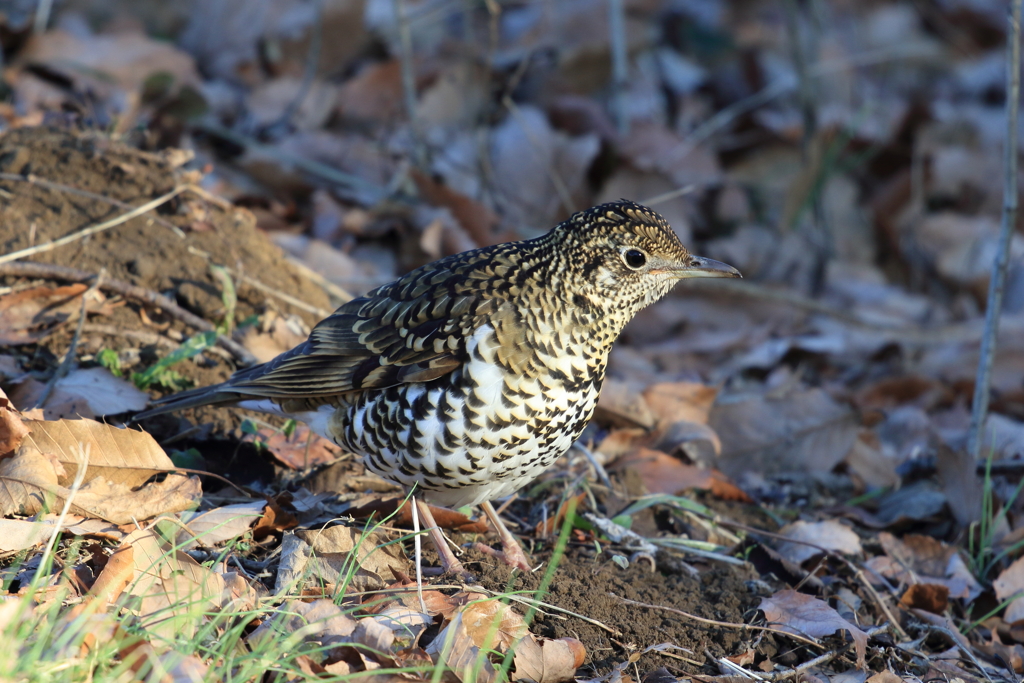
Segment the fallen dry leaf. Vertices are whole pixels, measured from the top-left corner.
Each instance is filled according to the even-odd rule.
[[[627,382],[613,379],[607,379],[602,386],[594,416],[598,422],[620,427],[635,427],[652,428],[655,423],[655,417],[643,395],[638,388]]]
[[[707,425],[711,410],[718,392],[716,388],[699,383],[687,382],[664,382],[651,385],[644,390],[642,395],[660,425],[681,421]]]
[[[192,637],[204,618],[204,613],[218,609],[227,601],[224,579],[220,575],[201,565],[185,553],[173,549],[151,527],[134,531],[124,540],[123,545],[132,547],[133,571],[135,578],[116,602],[137,616],[142,626],[154,634],[167,638]]]
[[[530,636],[523,638],[515,645],[513,681],[531,681],[535,683],[557,683],[573,680],[577,668],[585,662],[586,650],[581,642],[572,638],[538,641]]]
[[[86,405],[88,412],[80,411],[83,417],[93,417],[118,414],[130,411],[139,411],[145,409],[149,401],[149,396],[135,387],[132,383],[117,377],[104,367],[95,367],[74,370],[56,382],[53,390],[44,407],[69,402]]]
[[[135,575],[134,548],[129,544],[122,544],[115,552],[108,557],[106,563],[94,582],[89,591],[90,596],[105,603],[110,603],[118,599],[123,591],[130,585]]]
[[[23,439],[30,431],[5,394],[0,389],[0,457],[12,452],[19,447]]]
[[[17,456],[0,461],[0,513],[31,515],[47,509],[59,508],[70,498],[72,502],[69,510],[74,514],[103,519],[116,524],[127,524],[163,514],[183,511],[196,506],[201,495],[199,478],[171,474],[163,481],[155,482],[134,490],[125,483],[113,483],[102,477],[95,477],[75,492],[57,482],[66,477],[62,464],[52,455],[44,455],[34,448],[25,448],[24,443]]]
[[[188,528],[178,531],[177,542],[181,550],[188,550],[197,546],[210,548],[229,540],[237,538],[249,531],[255,521],[261,518],[267,505],[265,501],[254,502],[223,506],[192,515],[183,515],[182,520]]]
[[[863,551],[857,534],[837,520],[827,520],[813,523],[800,520],[785,526],[777,532],[784,537],[803,543],[781,542],[778,546],[778,552],[789,561],[800,564],[821,553],[819,549],[806,544],[849,555],[860,555]]]
[[[75,284],[59,288],[37,287],[16,292],[0,297],[0,344],[17,345],[35,343],[52,333],[57,327],[75,318],[79,314],[81,306],[78,298],[89,288],[83,284]]]
[[[880,532],[879,539],[888,557],[878,557],[870,559],[867,565],[880,567],[882,575],[908,585],[920,582],[945,585],[950,589],[950,597],[971,601],[983,590],[955,548],[929,536],[909,534],[900,539],[887,532]],[[890,558],[893,564],[886,565],[885,560]]]
[[[113,81],[126,91],[134,94],[141,90],[147,78],[156,73],[173,75],[176,84],[196,84],[200,81],[192,57],[169,42],[151,38],[140,32],[125,32],[79,35],[56,29],[37,36],[20,56],[22,62],[46,67],[73,80],[93,85]]]
[[[821,389],[794,389],[781,395],[736,396],[718,400],[711,412],[709,424],[720,436],[723,445],[718,467],[729,476],[737,477],[746,472],[765,474],[794,471],[827,472],[843,459],[852,447],[858,432],[858,425],[853,412],[849,408],[839,405]]]
[[[304,342],[308,336],[309,332],[298,317],[285,317],[273,311],[269,311],[264,315],[259,327],[251,326],[246,329],[240,340],[243,345],[249,351],[261,362],[266,362]]]
[[[21,449],[33,448],[42,453],[55,456],[65,469],[58,482],[66,486],[74,480],[78,467],[84,460],[83,452],[88,452],[88,468],[85,481],[98,477],[133,488],[140,486],[156,474],[174,470],[174,464],[149,433],[128,429],[122,429],[90,420],[59,420],[55,421],[31,421],[26,424],[32,432],[24,439]]]
[[[405,556],[400,544],[387,544],[387,539],[379,532],[368,533],[342,525],[335,525],[324,529],[296,531],[295,535],[310,545],[314,553],[309,562],[310,572],[324,581],[340,584],[351,574],[350,585],[359,590],[377,590],[385,587],[397,576],[396,572],[407,573],[411,564]]]
[[[503,652],[521,638],[529,634],[522,618],[507,605],[496,599],[473,602],[454,615],[451,621],[431,642],[426,651],[434,661],[443,661],[460,680],[485,683],[496,679],[497,671],[489,658],[489,652]]]
[[[250,442],[258,442],[264,445],[276,459],[289,468],[297,470],[304,470],[332,463],[340,457],[343,451],[339,446],[313,432],[305,424],[298,424],[288,436],[281,429],[262,428],[255,434],[246,436],[244,440]]]
[[[944,614],[948,605],[950,592],[948,586],[936,584],[920,583],[909,586],[899,601],[904,607],[921,609],[936,614]]]
[[[319,599],[308,603],[300,600],[289,600],[280,607],[272,617],[263,622],[248,638],[251,648],[255,650],[267,639],[275,643],[280,643],[283,634],[291,641],[297,643],[305,642],[316,643],[327,646],[343,643],[355,630],[357,621],[346,614],[332,600]]]
[[[418,190],[425,201],[432,205],[449,209],[456,220],[471,238],[477,247],[491,246],[499,241],[497,231],[500,221],[499,217],[488,207],[412,168],[411,174]],[[443,250],[438,256],[447,255],[448,250]]]
[[[1024,592],[1024,557],[1018,559],[1003,570],[993,582],[993,587],[998,601],[1002,602]],[[1007,607],[1003,617],[1006,622],[1011,623],[1024,619],[1024,594],[1012,600]]]
[[[48,540],[52,535],[56,520],[38,521],[29,521],[10,519],[0,519],[0,555],[23,550],[31,548]]]
[[[860,629],[841,617],[837,611],[821,600],[794,590],[787,589],[761,600],[759,607],[765,614],[767,621],[772,625],[794,634],[815,638],[830,635],[839,630],[844,630],[849,633],[855,644],[858,668],[864,669],[868,636]]]

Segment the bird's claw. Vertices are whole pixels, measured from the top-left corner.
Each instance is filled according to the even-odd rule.
[[[497,550],[483,543],[476,542],[473,547],[479,551],[496,558],[510,566],[521,570],[526,573],[532,572],[533,570],[525,554],[519,546],[507,546],[502,550]]]

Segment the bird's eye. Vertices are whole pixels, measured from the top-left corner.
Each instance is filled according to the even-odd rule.
[[[633,269],[639,269],[645,265],[647,258],[643,252],[637,249],[628,249],[623,254],[623,258],[628,266]]]

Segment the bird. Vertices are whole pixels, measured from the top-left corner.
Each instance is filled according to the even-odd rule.
[[[529,572],[529,560],[490,502],[511,495],[546,470],[571,447],[592,418],[614,342],[635,314],[664,296],[683,278],[741,278],[739,271],[726,264],[689,253],[665,218],[641,204],[623,199],[577,212],[542,236],[458,253],[428,264],[347,303],[316,325],[305,342],[265,363],[240,370],[225,382],[160,398],[138,420],[159,413],[212,404],[228,404],[296,419],[347,451],[361,455],[367,469],[414,492],[413,508],[423,519],[446,571],[467,575],[435,524],[427,503],[454,508],[479,504],[499,536],[503,551],[491,551],[512,566]]]

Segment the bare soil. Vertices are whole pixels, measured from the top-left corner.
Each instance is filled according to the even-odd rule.
[[[704,625],[673,612],[625,604],[620,598],[679,610],[710,619],[738,624],[747,621],[759,602],[750,580],[758,578],[752,569],[699,564],[695,575],[673,559],[660,556],[656,569],[641,561],[623,569],[589,545],[571,545],[559,565],[545,600],[568,613],[550,612],[537,615],[534,630],[547,637],[575,636],[587,647],[587,661],[580,673],[601,674],[650,646],[667,643],[687,649],[669,651],[685,659],[650,652],[635,662],[640,675],[665,666],[671,672],[717,674],[717,665],[707,663],[709,653],[717,657],[745,650],[744,643],[749,640],[763,658],[777,655],[772,637],[755,638],[742,630]],[[255,278],[267,286],[321,308],[330,308],[327,296],[299,272],[256,226],[250,212],[182,195],[154,212],[93,236],[30,258],[35,261],[100,273],[169,295],[181,306],[215,323],[223,316],[220,287],[210,272],[210,263],[224,265]],[[0,134],[0,173],[39,178],[134,205],[150,201],[190,178],[163,155],[146,153],[96,135],[55,129],[25,128]],[[8,253],[64,236],[124,212],[124,207],[19,180],[0,179],[0,253]],[[193,425],[213,423],[212,440],[197,444],[209,461],[231,461],[238,475],[267,480],[274,473],[250,446],[240,446],[236,437],[237,410],[208,408],[183,414]],[[184,337],[195,332],[180,322],[129,300],[102,322],[123,330],[176,330]],[[468,566],[490,590],[536,590],[544,572],[511,578],[508,568],[481,554],[470,553]],[[243,283],[238,283],[237,320],[272,309],[300,315],[310,325],[314,317]],[[72,331],[63,328],[36,346],[18,347],[24,366],[43,371],[67,351]],[[230,361],[211,355],[201,362],[180,363],[179,371],[200,386],[221,381],[236,369]],[[78,355],[85,358],[103,348],[122,349],[133,344],[121,334],[88,333],[80,343]],[[182,418],[171,417],[144,425],[164,438],[179,433]],[[25,284],[13,277],[0,278],[0,286]],[[535,553],[536,561],[550,560],[550,549]],[[184,236],[155,219],[154,215],[180,229]],[[350,461],[345,470],[355,474],[361,467]]]

